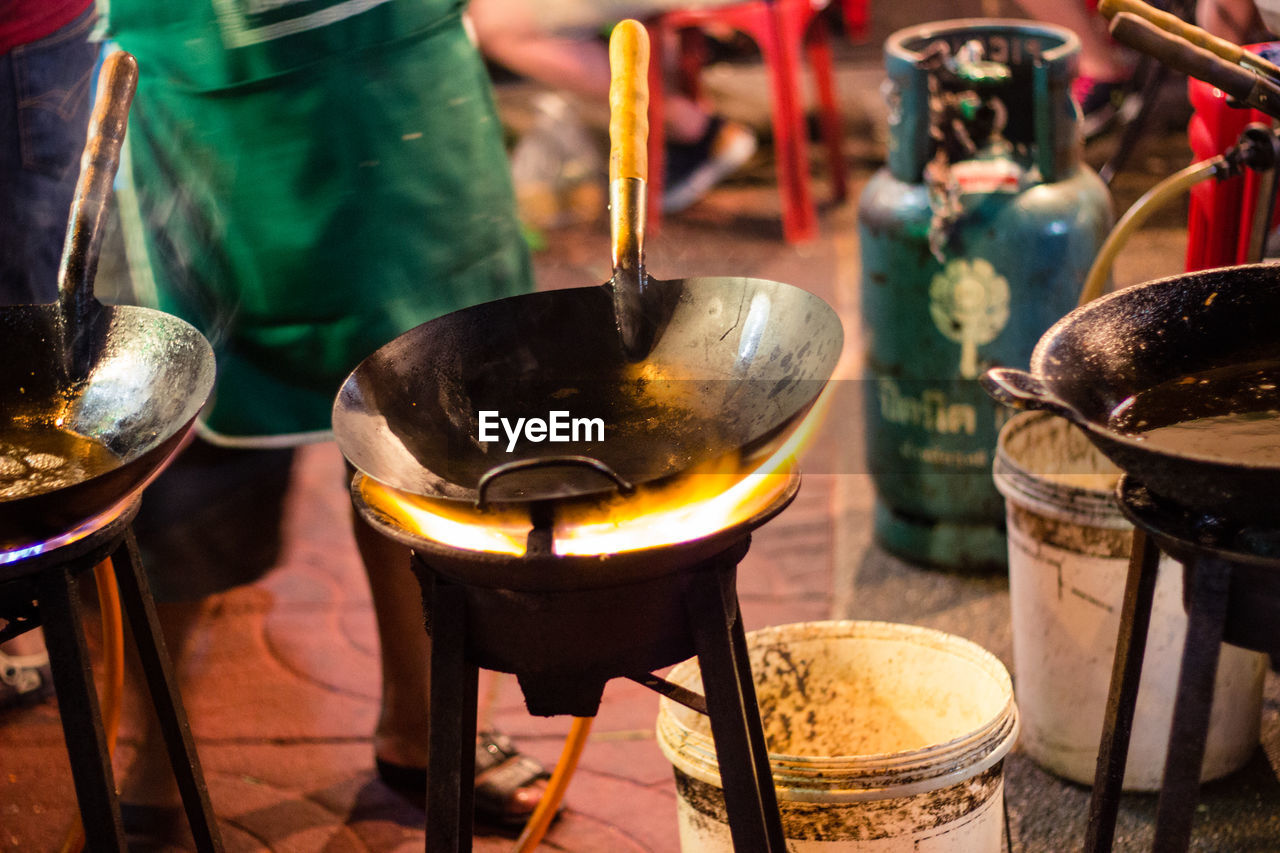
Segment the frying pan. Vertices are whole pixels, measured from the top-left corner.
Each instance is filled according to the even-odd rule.
[[[137,63],[128,53],[116,52],[107,57],[101,72],[96,104],[90,123],[58,275],[59,296],[57,303],[0,308],[0,440],[25,434],[31,428],[85,437],[106,447],[116,458],[114,467],[94,469],[51,490],[15,486],[0,493],[0,546],[47,539],[114,507],[140,490],[177,448],[212,389],[215,362],[210,345],[192,326],[167,314],[140,307],[105,306],[95,299],[91,288],[98,261],[106,201],[115,173],[137,77]]]
[[[1256,264],[1185,274],[1137,285],[1093,301],[1068,314],[1044,334],[1034,350],[1028,372],[1003,368],[988,371],[981,382],[993,397],[1013,407],[1048,410],[1075,422],[1104,454],[1156,494],[1190,508],[1242,521],[1274,524],[1280,517],[1280,464],[1232,448],[1221,432],[1213,433],[1216,444],[1191,450],[1157,447],[1141,435],[1121,430],[1111,421],[1116,408],[1131,397],[1194,374],[1280,359],[1280,338],[1273,318],[1280,307],[1280,266]],[[1280,68],[1135,0],[1102,0],[1099,11],[1112,18],[1113,37],[1185,73],[1215,85],[1239,101],[1280,117]],[[1229,412],[1195,384],[1177,385],[1158,392],[1165,399],[1159,420],[1170,423]],[[1248,410],[1280,409],[1280,395],[1272,391],[1250,401]]]
[[[1130,396],[1202,371],[1280,358],[1280,338],[1275,319],[1280,316],[1280,266],[1257,264],[1180,275],[1145,283],[1097,299],[1066,315],[1043,335],[1032,354],[1029,372],[1005,368],[990,369],[981,382],[994,398],[1015,408],[1048,410],[1075,422],[1107,457],[1158,495],[1196,509],[1245,521],[1272,522],[1280,518],[1280,465],[1234,453],[1225,445],[1208,452],[1168,452],[1111,425],[1112,412]],[[1162,415],[1169,422],[1204,416],[1205,395],[1190,385]],[[1280,410],[1280,391],[1263,404]]]
[[[599,495],[676,476],[701,462],[731,453],[757,453],[788,432],[819,395],[839,357],[844,332],[834,311],[817,296],[783,283],[740,277],[708,277],[662,280],[650,277],[643,267],[647,43],[642,26],[632,20],[618,25],[611,40],[611,207],[614,277],[606,284],[511,297],[451,313],[407,332],[370,356],[349,375],[335,400],[333,426],[339,447],[354,467],[375,480],[411,494],[483,505]],[[514,424],[522,417],[549,421],[554,410],[567,413],[561,422],[598,420],[604,431],[564,432],[569,441],[554,443],[528,435],[511,442],[504,428],[482,434],[481,412]]]

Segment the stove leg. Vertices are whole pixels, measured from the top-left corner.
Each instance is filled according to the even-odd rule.
[[[472,848],[476,721],[478,698],[478,667],[466,659],[466,601],[461,588],[433,575],[429,587],[430,599],[427,603],[431,629],[428,784],[426,802],[426,850],[430,853],[449,851],[468,853]]]
[[[1186,580],[1190,587],[1188,598],[1188,621],[1165,767],[1157,809],[1153,849],[1166,853],[1179,853],[1188,849],[1200,784],[1200,775],[1209,725],[1214,686],[1225,623],[1231,574],[1230,564],[1217,558],[1202,556],[1187,566]]]
[[[113,557],[121,603],[129,622],[143,672],[196,848],[199,853],[216,853],[223,849],[194,742],[173,672],[134,536],[130,529]]]
[[[699,573],[689,584],[686,609],[700,665],[734,850],[784,853],[786,846],[746,649],[745,637],[732,581],[734,568],[728,568],[729,583],[724,584],[724,571]]]
[[[1088,853],[1110,853],[1112,846],[1150,619],[1160,553],[1144,530],[1135,530],[1120,620],[1120,624],[1091,800],[1084,850]]]
[[[77,587],[70,567],[60,566],[44,570],[37,576],[38,606],[50,660],[65,741],[68,751],[76,795],[88,851],[126,851],[118,799],[90,663],[81,629],[81,614]]]

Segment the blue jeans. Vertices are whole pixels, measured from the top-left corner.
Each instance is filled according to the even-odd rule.
[[[89,116],[91,79],[99,46],[87,40],[96,19],[92,6],[86,13],[42,40],[17,47],[0,57],[0,305],[51,302],[57,297],[56,277]]]

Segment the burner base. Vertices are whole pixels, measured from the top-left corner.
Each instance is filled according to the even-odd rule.
[[[412,564],[420,582],[431,635],[429,751],[426,848],[432,851],[470,851],[478,672],[481,665],[517,674],[531,714],[594,716],[605,684],[612,677],[643,677],[648,671],[696,654],[703,677],[706,705],[724,781],[725,806],[735,849],[779,853],[786,850],[736,595],[736,566],[748,548],[750,537],[744,536],[717,555],[681,571],[613,588],[533,593],[467,586],[438,573],[418,554]]]
[[[518,675],[529,713],[540,716],[595,716],[605,683],[612,678],[643,675],[694,656],[696,643],[685,603],[696,585],[713,584],[723,599],[736,602],[736,566],[748,550],[750,537],[746,536],[726,549],[688,569],[612,587],[542,592],[500,589],[462,584],[441,578],[420,555],[413,562],[415,573],[424,590],[432,583],[454,583],[466,609],[468,657],[479,667]],[[447,614],[426,605],[429,631]]]

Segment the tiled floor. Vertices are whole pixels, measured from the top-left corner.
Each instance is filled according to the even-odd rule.
[[[341,459],[333,444],[306,448],[291,497],[288,546],[279,566],[260,582],[211,599],[188,659],[184,694],[224,839],[230,851],[403,851],[423,849],[422,811],[375,781],[370,738],[377,710],[376,642],[368,590],[350,537]],[[763,167],[650,236],[648,265],[657,277],[728,273],[788,281],[825,297],[845,322],[847,343],[832,409],[805,463],[806,479],[796,503],[759,531],[738,575],[746,628],[839,617],[872,618],[921,623],[968,636],[1009,662],[1008,587],[1001,577],[958,577],[921,570],[887,557],[869,541],[870,483],[861,466],[861,429],[855,390],[860,347],[853,203],[824,209],[822,238],[809,246],[788,247],[778,238],[777,195]],[[568,810],[548,836],[544,849],[571,851],[670,851],[678,848],[673,775],[654,738],[657,696],[628,681],[612,681],[567,798]],[[56,850],[75,811],[56,708],[50,705],[8,715],[0,721],[0,851]],[[1195,849],[1224,851],[1280,850],[1280,790],[1274,770],[1278,707],[1273,683],[1264,714],[1269,760],[1261,751],[1245,772],[1208,790]],[[1016,753],[1008,764],[1011,842],[1018,853],[1056,853],[1077,847],[1083,827],[1085,789],[1056,782]],[[500,727],[548,766],[553,764],[570,721],[528,716],[513,677],[486,673],[480,687],[481,723]],[[540,282],[546,288],[600,283],[610,277],[607,235],[599,221],[550,235],[551,247],[537,258]],[[1138,280],[1179,270],[1182,234],[1176,215],[1157,222],[1123,260],[1117,277]],[[1120,850],[1142,850],[1151,810],[1149,798],[1133,798],[1122,816]],[[117,764],[127,766],[137,728],[126,723]],[[477,851],[509,850],[507,837],[481,836]],[[1182,155],[1156,152],[1143,165],[1158,172]],[[869,173],[864,168],[856,175],[855,193]],[[864,65],[852,71],[879,78]]]

